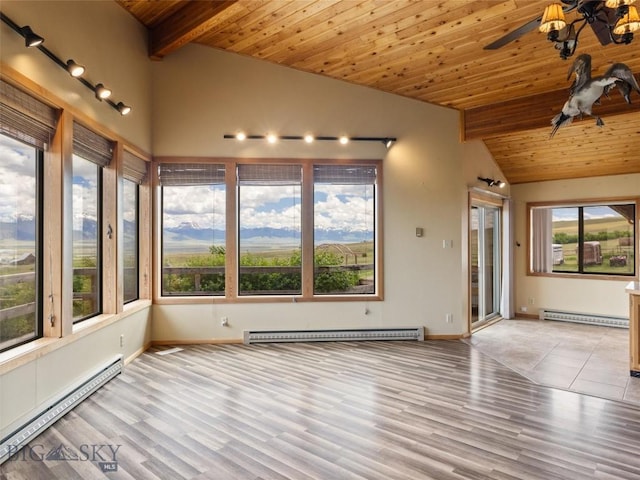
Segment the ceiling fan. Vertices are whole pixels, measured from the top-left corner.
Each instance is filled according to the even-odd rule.
[[[629,44],[633,39],[633,32],[640,29],[640,20],[636,7],[632,5],[636,0],[559,0],[562,2],[549,5],[542,14],[484,47],[485,50],[495,50],[517,39],[536,28],[547,34],[547,38],[555,44],[555,48],[560,50],[560,57],[566,59],[574,54],[578,41],[578,36],[585,26],[589,25],[602,45],[613,43],[618,44]],[[565,20],[565,14],[575,10],[578,14],[577,18],[569,23]]]

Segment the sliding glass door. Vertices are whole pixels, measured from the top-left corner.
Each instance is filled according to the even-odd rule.
[[[497,206],[478,203],[473,203],[470,212],[470,247],[471,283],[470,293],[471,307],[471,317],[472,329],[500,315],[501,281],[501,208]]]

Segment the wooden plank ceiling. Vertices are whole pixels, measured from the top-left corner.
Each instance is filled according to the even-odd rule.
[[[553,45],[536,28],[497,50],[487,50],[483,47],[540,15],[549,0],[267,0],[207,1],[165,0],[152,1],[116,0],[148,29],[150,57],[158,60],[190,42],[225,50],[458,110],[462,112],[462,138],[467,139],[482,138],[510,183],[516,183],[640,172],[640,95],[633,93],[633,105],[625,104],[616,92],[593,110],[602,114],[605,126],[599,129],[590,117],[562,128],[553,139],[549,138],[551,118],[560,111],[568,95],[567,72],[573,59],[562,60]],[[629,45],[601,45],[588,25],[580,36],[576,55],[587,52],[592,56],[594,75],[601,74],[614,62],[625,62],[640,79],[640,37]],[[566,15],[569,21],[578,17],[575,11]]]

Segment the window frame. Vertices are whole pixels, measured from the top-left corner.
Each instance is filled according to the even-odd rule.
[[[234,173],[237,178],[236,196],[237,212],[235,220],[237,224],[236,231],[238,248],[235,257],[237,277],[236,289],[238,297],[259,297],[290,296],[299,297],[302,293],[302,264],[293,266],[294,272],[285,272],[295,277],[299,277],[300,285],[300,292],[275,291],[271,292],[262,290],[242,291],[241,284],[244,275],[250,277],[256,274],[256,270],[264,267],[242,266],[241,262],[243,245],[240,233],[242,226],[242,193],[244,188],[259,187],[285,187],[298,188],[299,196],[294,195],[290,198],[298,199],[301,207],[300,222],[300,252],[302,256],[302,204],[303,200],[302,187],[302,165],[298,163],[286,163],[286,164],[270,162],[263,166],[270,167],[268,173],[260,172],[262,164],[238,162]],[[270,178],[277,169],[287,171],[286,180],[281,181],[277,180],[273,184]],[[253,167],[259,167],[255,169],[249,169],[251,173],[247,176],[254,178],[244,179],[242,173],[243,167]],[[272,271],[272,275],[283,275],[276,271]],[[286,167],[294,167],[290,169]]]
[[[72,126],[71,181],[69,186],[73,190],[74,164],[74,156],[94,165],[97,171],[96,226],[97,231],[96,258],[96,295],[95,302],[97,306],[94,312],[80,317],[75,317],[72,312],[72,322],[74,326],[105,313],[116,313],[118,309],[118,298],[112,293],[105,296],[104,291],[117,292],[117,274],[118,266],[114,264],[116,256],[118,237],[116,206],[118,195],[116,191],[117,185],[117,161],[118,150],[113,141],[102,133],[88,127],[81,122],[73,119]],[[73,241],[73,217],[70,226],[72,243],[70,260],[72,265],[74,260]],[[70,206],[73,214],[74,206],[72,196]],[[72,296],[76,290],[72,288]]]
[[[124,244],[124,217],[122,218],[123,246],[120,250],[122,254],[119,259],[119,263],[122,263],[123,272],[121,277],[122,281],[123,298],[122,301],[124,306],[139,299],[140,297],[140,284],[139,280],[140,276],[140,184],[127,178],[123,178],[123,199],[122,204],[124,209],[125,202],[124,197],[124,188],[127,181],[135,187],[135,203],[134,207],[135,213],[135,282],[135,297],[128,299],[124,293],[127,291],[126,286],[125,260],[124,256],[126,252],[126,248]]]
[[[35,185],[36,189],[35,194],[36,219],[35,226],[35,252],[36,262],[34,270],[35,282],[35,311],[34,334],[28,338],[19,341],[7,340],[7,345],[0,348],[0,353],[9,351],[12,349],[39,339],[43,337],[44,333],[43,307],[45,295],[43,289],[43,276],[45,260],[45,252],[43,243],[44,219],[44,190],[45,151],[37,146],[28,144],[21,140],[5,135],[14,140],[30,147],[34,149],[35,157]]]
[[[626,282],[639,280],[640,259],[637,250],[640,238],[640,230],[637,225],[640,220],[640,197],[630,196],[621,197],[594,199],[584,199],[542,202],[527,202],[526,207],[526,223],[527,243],[526,272],[527,276],[581,279],[622,281]],[[543,208],[573,208],[618,205],[623,204],[635,204],[634,235],[634,243],[635,247],[634,258],[634,275],[588,272],[535,272],[532,265],[534,242],[533,238],[532,215],[533,210]]]
[[[333,160],[306,158],[231,158],[209,157],[154,157],[152,172],[155,202],[154,215],[155,234],[160,238],[161,232],[162,207],[161,190],[158,175],[159,164],[168,163],[207,163],[224,164],[226,169],[226,247],[225,284],[226,288],[224,296],[201,295],[177,296],[163,296],[161,289],[161,246],[162,242],[158,240],[154,253],[154,263],[156,267],[154,275],[153,302],[159,304],[252,303],[361,301],[382,301],[384,297],[383,287],[384,283],[383,248],[384,229],[383,214],[383,171],[381,159],[339,159]],[[302,165],[302,202],[301,206],[302,250],[302,294],[263,294],[251,295],[238,293],[239,264],[237,260],[239,244],[238,226],[238,182],[236,173],[238,165],[256,163],[282,165],[290,164]],[[314,198],[313,166],[323,164],[373,166],[376,170],[374,226],[374,273],[374,293],[362,294],[314,294],[313,288],[314,276]]]

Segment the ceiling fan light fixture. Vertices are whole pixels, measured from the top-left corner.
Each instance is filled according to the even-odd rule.
[[[632,4],[635,3],[635,0],[606,0],[605,5],[608,8],[612,9],[616,9],[621,6],[627,5],[627,6]]]
[[[613,29],[613,33],[616,35],[632,34],[640,29],[640,16],[635,6],[627,6],[627,12],[618,20]]]
[[[549,5],[545,8],[539,29],[541,33],[546,33],[550,35],[554,32],[558,32],[566,26],[566,21],[562,5],[557,3]]]

